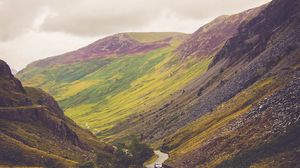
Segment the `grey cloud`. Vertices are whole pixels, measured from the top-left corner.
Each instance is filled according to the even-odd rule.
[[[0,23],[1,27],[0,34],[0,40],[6,40],[17,36],[31,29],[36,18],[41,14],[41,10],[46,7],[50,13],[41,24],[40,31],[57,32],[63,32],[80,36],[84,35],[91,36],[97,36],[115,33],[123,31],[134,30],[138,30],[142,27],[146,27],[160,17],[164,12],[168,11],[173,13],[182,20],[188,19],[199,20],[203,20],[225,14],[229,14],[250,8],[269,1],[270,0],[241,0],[237,1],[229,0],[0,0]]]
[[[171,0],[112,0],[108,1],[102,0],[95,1],[91,0],[82,1],[78,0],[77,1],[66,6],[66,8],[52,9],[56,16],[49,16],[45,21],[41,28],[42,30],[51,31],[62,31],[68,33],[79,35],[92,35],[90,36],[109,34],[133,29],[144,26],[155,20],[161,14],[167,10],[174,13],[182,19],[190,19],[203,20],[208,18],[217,17],[218,15],[235,13],[249,8],[257,6],[260,4],[268,2],[268,0],[241,0],[237,1],[227,0],[184,0],[186,1],[178,0],[177,1]]]
[[[62,31],[67,33],[83,35],[102,35],[107,34],[114,33],[128,29],[132,29],[136,27],[145,25],[157,17],[159,13],[154,13],[155,10],[150,6],[144,6],[140,3],[131,4],[135,6],[131,6],[129,4],[124,3],[126,1],[118,1],[123,3],[118,3],[114,0],[107,4],[102,1],[87,1],[69,6],[68,5],[68,9],[53,10],[53,16],[49,15],[44,22],[41,28],[42,30],[51,31]],[[129,5],[130,7],[125,6]]]
[[[26,32],[30,27],[33,23],[35,18],[39,12],[40,7],[41,3],[37,0],[28,0],[24,1],[24,0],[20,1],[16,0],[0,0],[0,23],[1,27],[0,34],[0,40],[3,41],[8,40],[19,35],[20,34]]]

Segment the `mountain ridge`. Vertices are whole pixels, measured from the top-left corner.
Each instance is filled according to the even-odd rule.
[[[123,55],[143,53],[149,52],[149,51],[169,46],[170,40],[175,37],[184,38],[185,34],[184,33],[170,32],[151,32],[153,33],[147,32],[143,33],[143,32],[130,32],[126,33],[120,33],[105,37],[77,50],[68,52],[61,55],[46,58],[32,63],[28,65],[28,67],[37,66],[49,66],[57,64],[65,64],[77,62],[95,58],[100,57],[122,57]],[[145,40],[143,42],[143,35]]]

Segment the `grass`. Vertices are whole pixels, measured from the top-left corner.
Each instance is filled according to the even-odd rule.
[[[130,37],[140,42],[153,42],[163,40],[167,38],[176,36],[177,35],[184,35],[183,33],[171,32],[151,32],[143,33],[145,32],[138,33],[140,32],[135,32],[133,33],[127,33]]]
[[[130,55],[119,58],[101,58],[88,61],[81,63],[75,63],[68,65],[56,65],[49,68],[45,68],[33,67],[26,69],[18,75],[26,86],[40,87],[52,95],[58,100],[66,115],[73,119],[80,125],[91,130],[101,136],[106,136],[109,134],[99,134],[99,132],[106,132],[115,126],[115,124],[123,121],[133,114],[137,114],[146,112],[153,108],[158,107],[168,101],[172,94],[179,91],[191,81],[206,71],[208,66],[211,61],[211,57],[199,60],[198,58],[190,58],[183,62],[180,58],[174,55],[171,51],[180,43],[176,39],[169,48],[165,48],[152,51],[148,53],[136,55]],[[147,40],[153,39],[157,40],[157,36],[148,35]],[[140,38],[140,34],[130,34]],[[168,32],[165,36],[169,36]]]

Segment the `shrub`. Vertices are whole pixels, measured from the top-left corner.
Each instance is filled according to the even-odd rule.
[[[152,157],[153,153],[152,149],[147,145],[139,142],[137,139],[138,138],[133,138],[131,143],[129,147],[129,151],[132,155],[132,158],[135,165],[138,166],[143,165],[144,162]]]

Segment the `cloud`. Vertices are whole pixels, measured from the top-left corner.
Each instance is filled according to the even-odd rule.
[[[85,0],[71,5],[67,5],[67,8],[53,9],[51,14],[45,19],[44,23],[41,28],[42,30],[51,31],[63,31],[63,32],[81,35],[100,35],[114,33],[124,30],[132,29],[143,26],[150,22],[157,17],[158,17],[159,13],[155,13],[153,6],[148,6],[145,4],[140,3],[140,0],[123,1],[111,0],[109,2],[99,1]]]
[[[38,14],[40,11],[40,5],[41,5],[38,0],[28,0],[24,1],[12,0],[0,0],[0,23],[1,27],[0,32],[0,40],[4,41],[8,40],[28,31],[33,23],[35,18]]]
[[[237,1],[227,0],[184,0],[186,1],[178,0],[61,0],[57,1],[49,0],[0,0],[0,23],[1,27],[0,34],[0,40],[8,40],[28,31],[36,27],[42,31],[55,32],[63,32],[75,35],[83,36],[96,36],[115,33],[117,32],[144,29],[148,26],[155,25],[155,21],[165,17],[167,13],[171,13],[170,18],[166,18],[165,23],[177,16],[176,20],[181,20],[186,23],[192,20],[200,22],[217,16],[223,14],[232,14],[267,2],[270,0],[241,0]],[[38,25],[34,23],[41,15],[45,15]],[[166,23],[161,26],[175,26],[170,24]]]
[[[196,20],[200,22],[209,18],[217,17],[218,15],[227,14],[232,14],[268,2],[268,0],[241,0],[237,1],[227,0],[184,0],[186,1],[178,0],[120,0],[85,0],[83,1],[78,0],[62,7],[57,7],[52,10],[52,14],[47,17],[41,29],[47,31],[62,31],[68,33],[80,35],[91,35],[89,36],[109,34],[123,31],[134,30],[138,28],[142,28],[153,25],[153,22],[165,16],[165,13],[170,13],[174,16],[183,21]],[[168,17],[164,22],[168,22]]]

